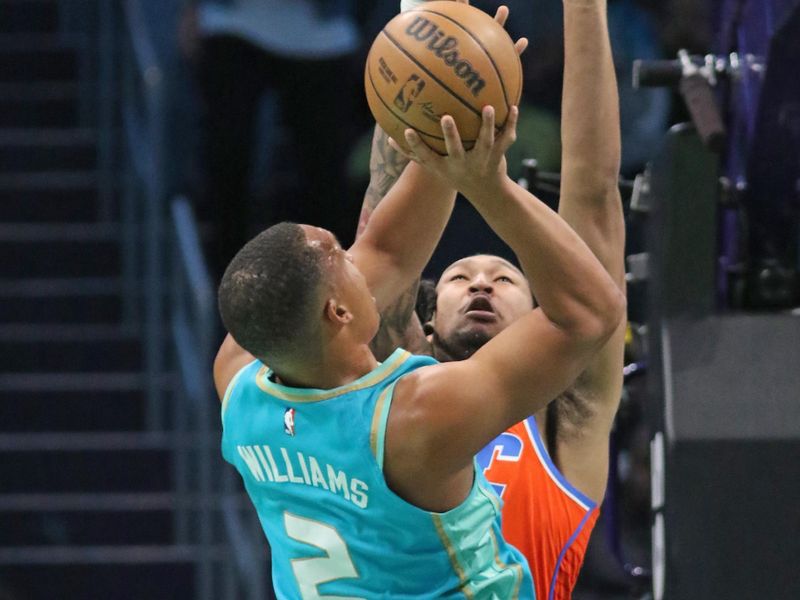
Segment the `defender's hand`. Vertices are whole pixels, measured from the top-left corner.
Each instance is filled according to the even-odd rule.
[[[501,4],[498,8],[494,17],[495,21],[499,24],[504,27],[509,15],[509,10],[507,6]],[[529,43],[527,38],[523,37],[515,42],[515,48],[519,56],[523,54]],[[469,0],[454,0],[458,3],[469,4]],[[424,0],[428,2],[432,0]]]

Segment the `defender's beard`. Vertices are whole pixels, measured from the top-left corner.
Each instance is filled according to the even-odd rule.
[[[441,362],[463,360],[469,358],[494,336],[483,329],[478,328],[469,330],[455,331],[446,339],[439,336],[434,329],[432,340],[433,356]]]

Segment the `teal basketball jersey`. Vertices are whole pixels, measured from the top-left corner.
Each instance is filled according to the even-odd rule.
[[[530,571],[522,554],[503,540],[500,525],[500,501],[477,469],[474,484],[467,498],[457,507],[445,513],[432,513],[411,505],[389,490],[382,471],[385,433],[395,382],[406,373],[437,362],[429,357],[415,356],[399,348],[379,367],[350,384],[329,390],[291,388],[274,383],[271,371],[257,360],[242,369],[231,382],[222,403],[222,454],[239,472],[271,546],[273,583],[278,599],[304,600],[328,598],[342,600],[463,598],[508,600],[514,598],[534,600]]]

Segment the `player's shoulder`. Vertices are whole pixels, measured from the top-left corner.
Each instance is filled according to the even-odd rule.
[[[256,360],[255,357],[238,345],[231,335],[227,335],[220,347],[215,358],[213,366],[213,380],[220,400],[223,399],[234,377],[246,366],[251,364]]]

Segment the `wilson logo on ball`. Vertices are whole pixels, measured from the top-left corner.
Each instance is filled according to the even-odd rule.
[[[470,62],[462,58],[458,49],[458,39],[452,36],[448,36],[434,23],[422,16],[417,16],[405,31],[407,35],[420,42],[427,42],[426,47],[452,69],[458,78],[463,79],[474,96],[478,96],[482,89],[486,86],[486,82]]]

